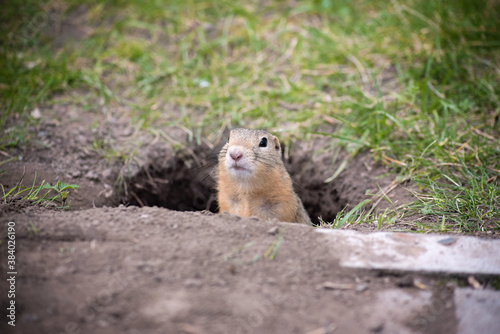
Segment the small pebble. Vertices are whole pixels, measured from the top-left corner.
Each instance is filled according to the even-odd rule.
[[[438,241],[441,244],[447,246],[453,245],[457,240],[456,238],[450,237],[448,238],[442,239]]]
[[[356,289],[357,292],[363,292],[367,290],[368,288],[368,284],[364,283],[359,283],[361,284],[357,284]]]
[[[279,228],[276,226],[275,226],[271,228],[267,231],[267,234],[274,235],[278,234],[279,232]]]

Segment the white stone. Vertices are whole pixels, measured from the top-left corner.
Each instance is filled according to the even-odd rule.
[[[435,235],[424,235],[405,233],[383,232],[369,233],[369,234],[348,230],[317,229],[316,231],[327,235],[332,242],[335,255],[339,257],[340,263],[344,267],[436,273],[500,275],[500,240],[486,240],[475,237],[463,236]]]

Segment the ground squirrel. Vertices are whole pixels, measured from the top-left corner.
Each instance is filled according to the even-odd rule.
[[[219,207],[221,213],[226,212],[239,215],[245,217],[254,216],[264,219],[276,218],[280,221],[288,222],[307,223],[311,225],[311,221],[301,201],[294,191],[291,179],[282,161],[279,139],[268,132],[261,130],[235,129],[230,132],[229,142],[222,149],[219,154],[217,173],[217,186]]]

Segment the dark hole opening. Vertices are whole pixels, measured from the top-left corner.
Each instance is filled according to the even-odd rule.
[[[170,159],[163,165],[152,163],[149,164],[128,181],[127,192],[125,198],[121,200],[126,204],[141,206],[151,206],[164,207],[172,210],[181,211],[197,211],[208,210],[213,212],[217,212],[215,184],[212,177],[210,176],[210,172],[213,166],[195,167],[197,162],[186,153],[178,152],[175,156]]]
[[[169,159],[160,163],[151,162],[134,176],[128,180],[126,188],[127,192],[122,202],[129,205],[146,206],[157,206],[179,211],[195,211],[208,210],[214,213],[218,212],[216,198],[215,181],[211,174],[216,165],[217,159],[217,151],[206,154],[208,148],[194,148],[191,154],[180,151]],[[310,162],[310,157],[304,155],[291,157],[285,160],[285,164],[294,182],[296,191],[302,201],[314,224],[320,223],[318,217],[322,217],[326,221],[332,221],[336,215],[347,203],[339,194],[334,184],[324,182],[324,178]],[[199,167],[200,161],[204,167]],[[197,158],[193,158],[193,151]],[[307,163],[308,168],[303,168]]]

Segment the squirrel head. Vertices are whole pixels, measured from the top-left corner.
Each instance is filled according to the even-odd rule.
[[[228,143],[222,149],[219,156],[219,168],[221,168],[232,178],[243,183],[263,176],[271,170],[283,165],[281,154],[281,147],[278,138],[266,131],[262,130],[254,130],[238,128],[238,129],[231,130]]]

